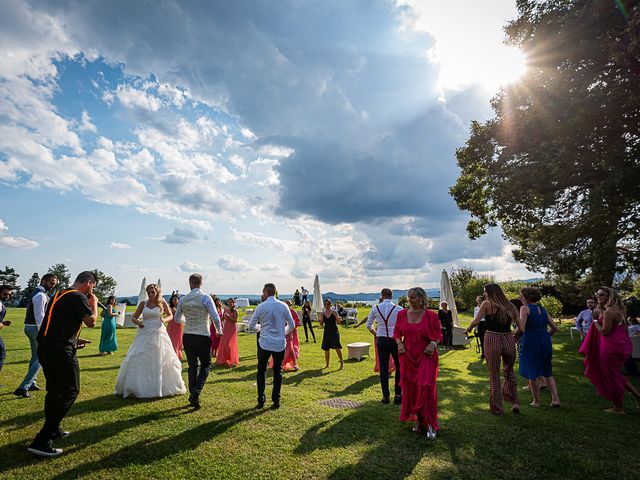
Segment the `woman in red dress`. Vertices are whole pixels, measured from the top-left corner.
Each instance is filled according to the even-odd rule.
[[[427,296],[425,290],[419,287],[414,287],[408,291],[409,308],[398,313],[394,334],[397,343],[400,360],[402,395],[402,400],[400,416],[400,421],[415,421],[414,432],[418,433],[425,432],[428,439],[434,440],[439,429],[437,417],[437,403],[436,382],[438,375],[438,359],[437,344],[442,341],[442,330],[438,315],[427,309]]]
[[[640,393],[621,372],[622,367],[632,354],[632,344],[630,340],[626,323],[624,306],[619,295],[614,289],[607,287],[599,287],[596,296],[599,306],[594,312],[594,319],[589,329],[586,337],[579,350],[585,357],[584,364],[585,368],[584,375],[595,385],[597,394],[613,402],[613,407],[605,411],[610,413],[625,414],[623,403],[625,390],[629,391],[634,397],[640,409]]]
[[[227,302],[227,306],[224,311],[221,317],[223,322],[223,329],[218,348],[218,353],[216,361],[216,365],[222,365],[230,367],[236,367],[239,363],[239,357],[237,335],[237,329],[236,325],[238,317],[238,312],[236,308],[234,299],[230,298]]]
[[[216,332],[213,322],[212,321],[210,325],[211,347],[211,356],[216,358],[218,349],[220,344],[221,338]],[[215,295],[211,294],[215,306],[222,323],[223,321],[223,305],[221,300]]]
[[[179,359],[182,360],[183,358],[182,352],[183,348],[183,325],[174,321],[169,321],[166,325],[166,329],[171,341],[173,347]],[[169,301],[169,305],[172,315],[176,315],[175,314],[179,301],[179,296],[176,294],[172,294]]]
[[[300,325],[299,317],[296,311],[291,308],[291,302],[288,300],[284,301],[289,306],[290,312],[294,321],[294,330],[286,334],[286,345],[284,358],[282,364],[282,371],[297,371],[298,367],[297,360],[300,355],[299,341],[297,329]]]

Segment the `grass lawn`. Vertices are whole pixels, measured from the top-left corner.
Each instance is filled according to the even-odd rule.
[[[347,362],[341,372],[333,352],[329,370],[322,370],[321,329],[317,329],[318,344],[304,342],[303,328],[299,372],[285,374],[280,410],[256,410],[256,360],[255,335],[239,334],[240,366],[234,369],[213,368],[202,396],[203,409],[196,411],[186,408],[186,396],[152,400],[123,399],[112,395],[118,369],[136,330],[118,330],[119,352],[112,356],[97,356],[100,328],[83,330],[82,336],[94,342],[79,353],[81,369],[81,393],[62,425],[73,434],[55,444],[66,452],[55,459],[39,459],[26,452],[26,447],[42,425],[44,392],[36,392],[31,399],[18,398],[12,394],[26,372],[30,351],[21,327],[25,309],[10,309],[7,317],[15,323],[0,332],[7,347],[7,357],[0,378],[0,477],[5,479],[90,478],[311,479],[471,478],[478,479],[598,478],[625,479],[640,478],[636,452],[640,433],[640,412],[629,395],[626,399],[627,416],[610,415],[602,411],[610,405],[596,396],[593,386],[583,377],[577,337],[571,341],[567,321],[554,339],[554,368],[563,408],[529,407],[530,393],[521,391],[522,414],[493,417],[489,412],[487,370],[472,347],[441,353],[438,389],[441,432],[435,443],[411,433],[409,424],[399,423],[399,407],[380,403],[381,394],[373,358]],[[358,329],[340,327],[343,346],[354,341],[370,341],[372,337],[363,326]],[[362,403],[357,409],[335,409],[319,404],[320,400],[338,397]],[[549,404],[549,393],[543,393],[543,404]]]

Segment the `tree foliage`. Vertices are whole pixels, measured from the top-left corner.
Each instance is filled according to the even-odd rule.
[[[26,307],[28,304],[36,289],[40,284],[40,278],[38,273],[34,272],[28,281],[26,287],[22,290],[19,305],[21,307]]]
[[[115,294],[117,283],[113,278],[103,273],[102,271],[96,269],[92,271],[96,277],[97,281],[97,284],[94,290],[94,294],[96,295],[101,302],[105,303],[108,296]]]
[[[16,273],[15,269],[7,266],[5,268],[0,270],[0,285],[9,285],[15,288],[14,290],[18,288],[17,281],[20,275]]]
[[[507,42],[520,48],[528,57],[528,69],[521,81],[501,91],[491,102],[496,116],[484,123],[472,122],[470,138],[456,154],[461,173],[451,192],[459,207],[473,215],[466,229],[472,239],[481,236],[491,227],[500,226],[508,239],[517,246],[513,256],[534,270],[575,279],[588,277],[591,284],[612,285],[616,271],[640,270],[640,190],[637,185],[640,171],[640,4],[636,1],[619,2],[595,0],[518,0],[519,17],[505,27]]]
[[[449,275],[452,289],[458,307],[460,311],[471,309],[476,305],[475,300],[477,296],[482,295],[485,284],[493,282],[493,278],[488,276],[481,276],[468,267],[463,266],[456,269],[452,269]]]
[[[60,263],[54,265],[49,268],[47,273],[55,274],[58,279],[58,282],[57,286],[58,290],[68,289],[71,284],[71,276],[65,264]]]

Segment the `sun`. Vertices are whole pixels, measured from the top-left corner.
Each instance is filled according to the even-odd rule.
[[[490,49],[454,48],[437,52],[437,60],[441,67],[439,82],[441,88],[448,89],[459,89],[474,84],[479,84],[491,92],[496,92],[501,87],[518,81],[526,71],[527,66],[526,57],[523,52],[516,48],[503,45],[499,45]]]

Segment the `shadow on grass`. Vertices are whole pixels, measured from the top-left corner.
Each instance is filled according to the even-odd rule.
[[[225,432],[239,423],[247,421],[265,413],[269,410],[244,409],[221,419],[199,425],[193,428],[174,435],[162,436],[142,440],[124,447],[105,458],[80,464],[73,468],[50,478],[54,480],[83,477],[85,475],[94,475],[102,470],[108,470],[114,468],[126,470],[127,467],[137,465],[147,465],[182,452],[195,450],[201,443],[209,441]],[[121,431],[147,422],[151,422],[166,416],[174,415],[176,408],[134,418],[128,424],[123,427],[119,424],[126,422],[115,422],[100,427],[99,431],[104,430],[106,436],[111,436]],[[88,447],[96,444],[96,429],[88,429],[78,434],[84,434],[84,444],[80,448]]]
[[[105,395],[94,398],[75,402],[66,416],[67,418],[79,415],[104,411],[111,411],[141,402],[148,403],[166,400],[162,398],[152,399],[142,399],[128,398],[124,399],[115,395]],[[12,430],[18,430],[24,427],[40,422],[44,422],[44,412],[39,408],[37,411],[0,421],[0,428],[4,429],[13,426]]]
[[[294,386],[298,386],[305,381],[313,378],[320,377],[325,375],[325,369],[318,368],[320,369],[302,370],[297,371],[299,372],[293,372],[286,374],[283,384]]]
[[[379,376],[376,374],[369,376],[350,385],[342,390],[338,391],[328,391],[329,393],[338,397],[349,395],[355,395],[360,393],[374,385],[379,384]],[[393,382],[390,382],[391,388],[393,388]]]

